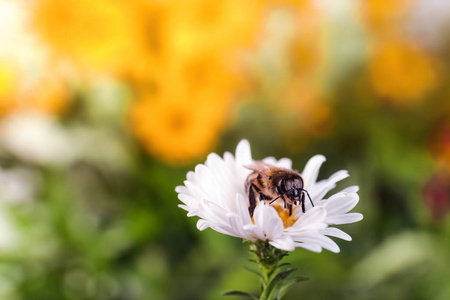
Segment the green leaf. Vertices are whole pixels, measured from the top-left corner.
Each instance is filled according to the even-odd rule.
[[[247,266],[244,266],[244,268],[253,273],[257,275],[262,278],[263,278],[263,275],[258,271],[254,269]]]
[[[280,286],[277,288],[278,292],[277,298],[275,299],[280,299],[288,292],[291,287],[300,282],[305,281],[310,279],[306,277],[297,277],[295,278],[294,278],[280,282]]]
[[[258,300],[259,299],[255,296],[249,293],[241,291],[226,291],[221,293],[223,294],[221,295],[226,296],[233,295],[237,296],[241,296],[249,298],[254,300]]]
[[[282,272],[282,268],[286,266],[290,266],[292,264],[290,263],[284,263],[279,265],[269,273],[269,279],[272,280],[273,276],[274,276],[280,272]]]
[[[275,289],[278,289],[278,284],[285,279],[288,275],[296,270],[295,268],[289,268],[276,274],[270,281],[264,290],[260,298],[260,300],[277,300],[278,298],[278,292],[274,293]]]
[[[278,268],[280,268],[284,266],[288,266],[292,264],[290,263],[285,263],[278,265],[277,269]]]

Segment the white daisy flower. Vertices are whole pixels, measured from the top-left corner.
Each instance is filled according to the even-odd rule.
[[[176,187],[178,197],[183,203],[178,206],[188,211],[188,216],[200,216],[197,226],[199,230],[210,228],[221,233],[240,238],[253,241],[259,240],[267,241],[273,246],[282,250],[291,251],[297,247],[301,247],[314,252],[321,252],[323,248],[333,252],[340,252],[339,246],[327,236],[335,237],[350,241],[351,237],[341,230],[330,226],[360,221],[364,217],[359,213],[348,213],[359,202],[358,189],[357,185],[350,187],[324,200],[325,195],[336,186],[337,182],[349,176],[347,171],[342,170],[335,173],[325,180],[317,181],[319,170],[326,157],[317,155],[310,159],[301,173],[304,183],[304,189],[308,191],[314,206],[310,203],[309,198],[305,203],[305,213],[299,205],[294,206],[292,214],[278,202],[271,204],[267,201],[260,201],[257,205],[251,218],[249,211],[249,201],[245,189],[245,180],[252,171],[243,166],[254,163],[251,154],[250,145],[247,140],[242,140],[238,145],[236,151],[236,157],[226,151],[223,158],[214,153],[209,155],[205,163],[197,165],[194,172],[188,172],[184,186]],[[292,160],[285,158],[278,160],[269,156],[262,161],[277,167],[292,169]]]

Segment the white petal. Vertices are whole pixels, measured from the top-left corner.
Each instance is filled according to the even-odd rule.
[[[284,228],[283,223],[276,210],[271,206],[264,203],[266,202],[260,202],[255,209],[253,217],[256,225],[261,228],[263,232],[264,232],[268,239],[272,240],[277,238],[281,236]]]
[[[190,208],[189,207],[185,205],[180,204],[177,206],[187,211],[190,211]]]
[[[314,234],[310,234],[294,238],[295,241],[300,242],[316,244],[322,247],[323,248],[335,253],[337,253],[340,251],[339,247],[334,241],[327,237],[318,233]]]
[[[215,170],[214,174],[211,173],[213,171],[203,174],[210,177],[206,180],[202,180],[210,185],[210,190],[209,195],[215,198],[210,200],[217,203],[221,203],[222,206],[227,208],[231,211],[235,211],[235,204],[234,197],[230,197],[230,191],[236,190],[234,179],[235,177],[230,168],[228,168],[226,163],[215,153],[209,155],[206,164],[209,170]]]
[[[280,168],[281,167],[289,169],[292,169],[292,160],[288,158],[283,158],[279,160],[277,164]]]
[[[244,229],[242,220],[239,215],[229,213],[228,216],[230,227],[230,229],[232,229],[236,236],[241,238],[246,239],[248,238],[248,235]]]
[[[302,227],[307,225],[313,223],[323,222],[325,219],[327,215],[327,211],[326,210],[323,206],[317,206],[315,207],[310,209],[305,212],[305,214],[301,215],[294,225],[294,227]]]
[[[344,192],[340,192],[330,196],[328,199],[324,199],[319,202],[319,205],[322,205],[328,207],[328,204],[332,202],[333,200],[346,197],[350,193]]]
[[[292,239],[292,238],[286,236],[282,236],[282,237],[276,239],[270,242],[269,243],[273,246],[279,249],[287,251],[291,251],[295,250],[295,243]]]
[[[241,140],[237,146],[236,151],[236,164],[241,166],[249,164],[253,163],[252,162],[251,151],[250,144],[247,140],[243,139],[245,140]]]
[[[177,186],[175,189],[176,192],[180,194],[188,194],[189,192],[189,191],[186,186],[182,185],[184,186]]]
[[[314,243],[308,243],[298,242],[294,244],[297,247],[301,247],[307,250],[318,253],[322,252],[322,247]]]
[[[359,196],[355,193],[350,193],[352,194],[348,194],[343,197],[336,197],[333,199],[330,198],[326,207],[329,216],[332,215],[337,215],[341,214],[346,213],[355,207],[359,200]]]
[[[234,228],[223,226],[219,226],[212,224],[211,224],[210,228],[220,233],[235,237],[241,238],[243,237],[239,235]]]
[[[189,217],[196,216],[200,216],[200,212],[201,213],[199,209],[195,209],[189,208],[189,210],[187,216]]]
[[[236,205],[236,211],[243,221],[243,224],[252,224],[252,223],[248,207],[247,200],[245,200],[243,196],[239,194],[236,194],[236,202],[235,207]]]
[[[200,201],[202,199],[206,199],[207,197],[207,196],[201,188],[197,185],[193,183],[191,182],[193,181],[185,181],[184,183],[187,188],[189,189],[190,193],[191,196],[194,197]]]
[[[278,161],[274,158],[276,157],[267,157],[262,160],[262,161],[273,166],[278,166]]]
[[[304,178],[304,183],[305,189],[308,189],[317,179],[320,167],[326,159],[323,155],[316,155],[310,159],[307,163],[302,173],[301,173],[303,180]]]
[[[330,225],[348,224],[351,223],[357,222],[363,219],[363,215],[359,213],[346,213],[348,214],[330,216],[325,219],[325,222]]]
[[[262,160],[262,161],[266,163],[270,164],[274,166],[283,168],[292,169],[292,161],[288,158],[283,158],[279,160],[273,157],[267,157]]]
[[[179,200],[183,202],[186,206],[193,208],[197,208],[199,205],[199,204],[198,200],[188,195],[184,194],[179,194],[178,196]]]
[[[302,231],[308,230],[312,230],[317,231],[322,230],[328,227],[328,224],[326,223],[324,218],[323,220],[312,223],[307,224],[300,227],[295,226],[288,228],[291,229],[298,229]],[[297,230],[289,230],[289,234],[291,234],[295,235],[295,231]]]
[[[188,179],[184,182],[185,184],[187,180],[188,181],[192,183],[196,183],[196,177],[195,172],[191,171],[190,170],[187,174],[186,178]]]
[[[202,231],[210,227],[209,223],[206,221],[202,219],[198,220],[197,224],[197,228],[201,231]]]
[[[233,167],[235,164],[235,160],[233,154],[232,154],[229,152],[225,152],[223,158],[227,166],[230,170],[234,168]]]
[[[215,199],[214,194],[216,190],[213,187],[212,175],[209,168],[202,164],[200,164],[196,166],[195,171],[197,178],[202,184],[201,189],[204,194],[206,199],[210,201],[214,201]]]
[[[321,230],[320,233],[324,234],[324,235],[336,237],[347,241],[351,241],[352,240],[351,236],[341,230],[337,228],[332,227],[328,227],[328,228]]]
[[[337,182],[348,177],[349,175],[347,171],[345,170],[341,170],[331,175],[328,179],[324,180],[321,181],[314,185],[308,190],[315,203],[316,203],[324,197],[328,191],[329,191],[335,187]]]
[[[243,226],[243,228],[247,233],[249,236],[253,236],[256,238],[254,239],[263,240],[267,240],[267,239],[262,229],[258,226],[254,224],[247,224]]]
[[[229,221],[227,215],[227,210],[224,209],[215,203],[214,202],[202,201],[200,204],[199,209],[200,211],[199,216],[207,220],[211,223],[216,224],[222,226],[229,226]]]
[[[341,193],[345,193],[343,192],[350,193],[357,193],[359,190],[359,186],[355,185],[351,186],[350,186],[342,190]]]

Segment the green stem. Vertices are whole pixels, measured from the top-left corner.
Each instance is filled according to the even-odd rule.
[[[282,258],[288,255],[288,251],[284,251],[272,246],[266,241],[261,241],[260,240],[253,242],[249,242],[249,251],[255,255],[254,260],[259,266],[261,273],[261,291],[263,294],[268,287],[270,283],[279,272],[279,268],[281,267],[280,262]]]
[[[301,281],[308,280],[305,277],[287,278],[295,269],[285,267],[290,264],[286,263],[280,264],[280,262],[283,257],[288,255],[288,252],[277,248],[270,245],[268,241],[259,241],[244,241],[247,245],[248,250],[255,256],[250,260],[257,263],[259,267],[258,271],[251,268],[247,268],[261,277],[261,294],[259,298],[252,294],[240,291],[227,291],[222,294],[225,295],[233,295],[241,296],[255,300],[280,300],[292,286]]]

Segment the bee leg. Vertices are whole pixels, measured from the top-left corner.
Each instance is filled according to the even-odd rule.
[[[253,215],[254,210],[256,206],[255,189],[258,189],[253,185],[254,184],[250,185],[248,194],[249,196],[249,212],[251,218]]]
[[[282,199],[284,203],[284,207],[286,210],[287,206],[287,202],[284,196],[284,194],[280,194],[280,196]]]
[[[302,212],[305,213],[305,193],[302,193],[301,200],[300,200],[302,207]]]
[[[260,191],[259,194],[259,201],[261,201],[259,202],[264,201],[265,204],[265,200],[266,200],[264,196]]]
[[[249,211],[251,218],[253,215],[254,209],[255,209],[257,205],[256,200],[256,193],[258,193],[259,197],[259,202],[264,201],[265,204],[266,197],[262,194],[261,190],[256,186],[257,185],[251,184],[249,187],[249,193],[248,191],[249,199]]]
[[[292,214],[292,204],[290,204],[288,205],[289,209],[289,216],[293,215]]]
[[[306,193],[306,194],[308,197],[313,208],[314,206],[314,204],[308,192],[304,189],[301,190],[305,193]]]

